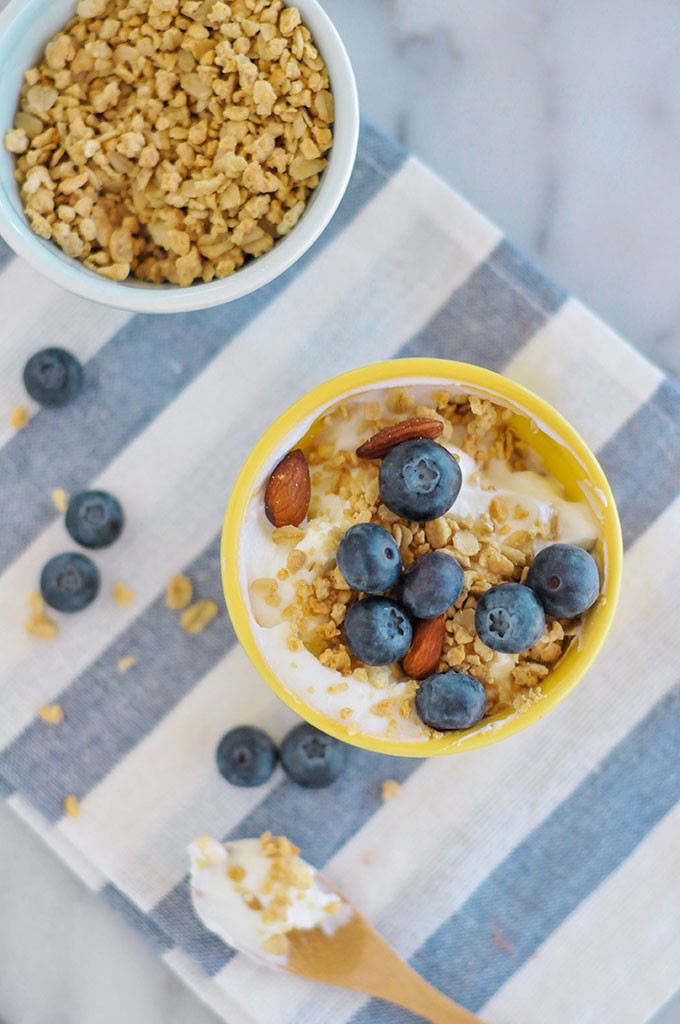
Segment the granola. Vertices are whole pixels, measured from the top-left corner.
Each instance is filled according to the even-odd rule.
[[[38,591],[29,594],[27,601],[30,613],[29,617],[24,624],[25,633],[42,640],[49,641],[56,639],[58,632],[57,624],[48,616],[46,603]]]
[[[56,509],[61,512],[66,512],[68,508],[70,498],[68,493],[62,488],[53,488],[51,495],[51,499]]]
[[[120,582],[115,582],[113,586],[113,596],[115,604],[119,607],[125,607],[134,602],[135,598],[135,593],[127,584]]]
[[[120,282],[131,276],[152,283],[169,282],[181,286],[223,278],[269,250],[296,226],[323,172],[333,140],[334,105],[326,66],[297,8],[269,0],[79,0],[75,15],[50,39],[37,65],[26,71],[13,128],[5,135],[5,146],[14,156],[21,197],[31,229],[101,276]]]
[[[215,601],[204,599],[197,602],[184,610],[180,618],[180,626],[189,634],[196,635],[202,632],[215,617],[218,613],[218,607]]]
[[[22,406],[16,406],[11,412],[8,421],[11,428],[16,431],[22,430],[28,425],[30,417],[28,410]]]
[[[133,655],[125,655],[120,657],[117,663],[117,671],[122,674],[130,670],[137,662],[137,657]]]
[[[63,719],[64,715],[63,710],[59,704],[52,704],[50,705],[44,705],[39,711],[40,718],[47,723],[55,725],[60,723]]]
[[[165,601],[167,607],[174,610],[181,610],[187,607],[191,602],[193,591],[191,580],[185,575],[180,574],[171,578],[166,586]]]

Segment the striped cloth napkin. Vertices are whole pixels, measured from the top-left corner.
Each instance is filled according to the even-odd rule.
[[[680,833],[680,706],[677,595],[680,591],[680,392],[677,386],[526,260],[483,217],[425,168],[365,125],[351,187],[329,230],[298,265],[269,287],[232,305],[188,315],[144,318],[102,308],[62,292],[3,248],[0,279],[4,327],[0,356],[0,483],[4,510],[0,535],[0,785],[8,802],[82,878],[146,937],[164,961],[230,1024],[406,1024],[415,1018],[390,1006],[263,969],[206,933],[192,913],[187,882],[186,844],[205,831],[224,838],[283,832],[346,891],[415,968],[453,997],[495,1024],[526,1022],[621,1024],[646,1022],[678,985],[677,838]],[[596,450],[618,498],[627,551],[624,589],[615,627],[595,667],[568,700],[528,731],[486,750],[430,761],[382,756],[353,749],[349,770],[324,794],[297,789],[278,772],[264,788],[241,791],[222,782],[213,757],[220,735],[239,722],[258,723],[279,739],[295,720],[253,671],[238,645],[220,600],[218,545],[222,514],[236,473],[257,436],[294,398],[331,375],[370,361],[408,354],[454,357],[503,371],[557,405]],[[49,492],[107,488],[122,500],[128,524],[119,542],[96,555],[103,576],[103,593],[86,613],[58,617],[59,637],[49,644],[24,634],[25,600],[47,558],[72,546]],[[65,344],[86,364],[86,386],[78,400],[61,410],[32,410],[29,427],[15,434],[6,426],[11,407],[25,402],[20,373],[27,356],[47,343]],[[163,601],[165,581],[181,570],[192,578],[197,596],[220,601],[220,614],[201,636],[188,636]],[[119,608],[111,597],[114,581],[133,588],[135,602]],[[65,718],[55,726],[37,716],[48,703],[60,703]],[[379,784],[391,778],[403,785],[400,796],[383,804]],[[63,814],[67,793],[80,801],[80,817]],[[126,673],[116,667],[126,655],[137,659]]]

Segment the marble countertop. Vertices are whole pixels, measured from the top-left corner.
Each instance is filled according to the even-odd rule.
[[[680,10],[676,0],[602,0],[558,5],[547,0],[416,0],[322,0],[345,38],[356,69],[364,114],[399,139],[481,209],[558,280],[669,371],[680,377],[680,292],[677,287],[680,243],[677,221],[680,208],[680,64],[677,59]],[[216,1018],[179,983],[133,933],[75,879],[0,802],[0,876],[12,883],[0,886],[0,1024],[214,1024]],[[654,1024],[670,1024],[680,1018],[677,1001]]]

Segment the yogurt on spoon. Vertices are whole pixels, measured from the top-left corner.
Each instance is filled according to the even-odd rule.
[[[201,836],[190,845],[192,902],[197,915],[205,927],[233,948],[271,964],[285,967],[290,943],[289,932],[319,929],[329,936],[352,917],[352,908],[322,882],[314,868],[298,856],[300,850],[284,837],[274,837],[266,831],[259,839],[251,838],[222,843],[209,836]]]

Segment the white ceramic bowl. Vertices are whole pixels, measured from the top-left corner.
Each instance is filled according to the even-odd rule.
[[[352,67],[339,34],[317,0],[294,0],[327,66],[335,102],[334,144],[320,183],[296,227],[268,252],[225,279],[181,288],[171,285],[153,285],[134,281],[112,282],[85,268],[80,262],[65,255],[56,245],[35,235],[26,221],[14,176],[14,159],[1,142],[12,125],[24,71],[36,63],[50,37],[74,14],[77,0],[12,0],[0,17],[0,232],[11,248],[54,282],[81,296],[114,307],[145,313],[174,313],[206,308],[235,300],[267,284],[294,264],[320,235],[332,217],[345,192],[355,160],[359,128],[358,97]]]

